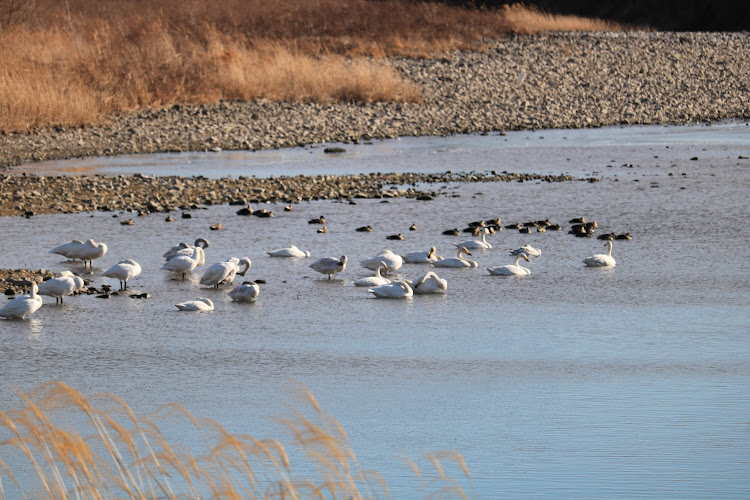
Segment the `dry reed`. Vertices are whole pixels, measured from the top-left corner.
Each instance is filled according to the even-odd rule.
[[[313,416],[292,407],[292,416],[282,421],[292,433],[294,443],[308,459],[305,464],[294,464],[282,443],[275,439],[257,439],[249,435],[230,434],[216,421],[195,418],[179,405],[165,405],[154,416],[137,417],[126,403],[113,395],[101,394],[88,398],[61,382],[48,382],[22,398],[26,405],[22,409],[0,412],[0,497],[17,490],[25,496],[55,498],[206,498],[336,498],[357,499],[389,497],[387,484],[376,472],[363,469],[350,446],[345,431],[337,421],[321,410],[313,396],[304,390],[304,405]],[[427,497],[468,498],[466,491],[444,468],[456,469],[470,486],[469,472],[461,456],[453,451],[428,455],[427,459],[434,469],[427,478],[414,461],[408,462]],[[200,435],[199,444],[192,447],[169,440],[157,424],[162,420],[174,425],[185,424]],[[26,484],[35,477],[39,485]],[[308,477],[316,468],[318,477]]]
[[[207,104],[223,100],[279,100],[297,102],[421,102],[421,90],[391,68],[383,56],[398,55],[427,57],[455,49],[481,48],[482,40],[513,32],[527,33],[560,29],[598,30],[619,28],[614,25],[575,18],[572,25],[567,17],[549,16],[519,6],[496,10],[470,9],[435,3],[400,0],[276,0],[272,3],[259,0],[165,0],[157,2],[142,0],[0,0],[0,132],[26,131],[53,126],[79,126],[103,121],[107,115],[178,104]]]

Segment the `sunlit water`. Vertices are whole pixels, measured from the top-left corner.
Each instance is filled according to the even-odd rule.
[[[162,213],[138,218],[132,227],[105,213],[0,219],[5,240],[1,266],[83,271],[81,264],[67,262],[47,250],[74,237],[107,242],[109,254],[94,263],[93,284],[117,283],[97,275],[121,258],[135,258],[144,273],[130,284],[134,292],[150,292],[152,299],[74,297],[59,306],[50,301],[28,321],[0,321],[0,408],[19,405],[14,393],[57,378],[87,394],[108,391],[124,398],[139,413],[151,412],[161,403],[179,402],[195,415],[215,418],[231,432],[284,439],[284,429],[272,418],[284,414],[289,391],[298,380],[342,423],[363,466],[383,473],[395,498],[420,496],[418,482],[399,458],[448,449],[462,452],[471,472],[476,497],[747,498],[750,494],[750,338],[750,261],[747,198],[750,188],[750,153],[750,132],[744,123],[725,126],[518,132],[501,135],[414,139],[347,146],[346,154],[331,158],[319,149],[118,159],[89,171],[213,176],[388,171],[502,171],[563,172],[601,177],[601,182],[460,184],[434,186],[447,194],[427,203],[408,199],[302,203],[287,213],[274,204],[275,219],[235,216],[236,207],[215,206],[167,224]],[[472,252],[479,269],[436,269],[449,283],[446,296],[418,296],[408,301],[376,299],[350,282],[370,273],[357,264],[386,248],[405,253],[435,246],[445,258],[455,254],[452,243],[469,237],[442,236],[442,230],[500,216],[505,223],[549,218],[567,228],[559,232],[522,234],[507,229],[488,238],[494,249]],[[163,252],[175,243],[208,237],[207,264],[233,256],[253,259],[247,278],[266,280],[256,304],[232,304],[225,291],[199,288],[201,268],[184,282],[160,270]],[[614,242],[614,269],[585,269],[581,259],[604,250],[603,241],[567,235],[568,220],[579,215],[599,222],[599,232],[633,233],[633,240]],[[348,255],[349,268],[331,282],[307,267],[314,259],[271,259],[263,252],[291,244],[311,251],[314,257]],[[483,267],[512,263],[507,251],[529,242],[543,252],[529,263],[532,275],[522,278],[490,277]],[[178,313],[174,303],[205,296],[216,302],[214,313]],[[429,269],[423,265],[405,265],[398,273],[414,280]],[[320,234],[306,220],[324,213],[330,233]],[[405,241],[388,241],[385,235],[402,232]],[[367,223],[376,229],[370,234],[353,230]],[[208,231],[218,221],[225,230]]]

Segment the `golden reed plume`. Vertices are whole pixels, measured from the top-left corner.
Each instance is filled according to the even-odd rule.
[[[349,444],[345,431],[334,418],[322,411],[311,393],[302,388],[303,402],[313,416],[291,406],[291,417],[281,420],[291,432],[295,449],[303,453],[289,453],[277,439],[257,439],[247,434],[231,434],[213,420],[195,418],[181,406],[174,404],[163,405],[154,415],[139,418],[123,400],[111,394],[98,394],[89,398],[61,382],[49,382],[26,394],[21,394],[23,409],[0,412],[0,499],[15,488],[26,498],[156,498],[305,499],[309,498],[348,499],[390,498],[387,484],[380,474],[362,468]],[[460,483],[445,472],[445,465],[458,470],[467,484],[471,485],[469,471],[459,453],[442,451],[425,457],[434,469],[426,478],[415,461],[407,460],[426,497],[470,498]],[[167,438],[157,423],[166,420],[171,424],[186,424],[198,436],[192,446]],[[293,465],[289,455],[306,457]],[[189,434],[180,432],[181,439]]]

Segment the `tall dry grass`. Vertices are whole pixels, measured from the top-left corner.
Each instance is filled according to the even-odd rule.
[[[421,102],[420,89],[393,70],[383,58],[392,54],[427,57],[454,49],[481,48],[481,41],[512,32],[532,32],[566,29],[599,30],[620,28],[614,25],[576,19],[575,24],[520,7],[492,10],[470,9],[437,3],[403,0],[211,0],[0,0],[0,132],[33,130],[41,127],[84,125],[101,121],[108,115],[176,104],[201,104],[227,100],[267,99],[289,101],[340,102]]]
[[[304,393],[305,411],[294,409],[291,416],[283,421],[291,435],[293,444],[307,457],[304,467],[294,464],[284,445],[278,439],[257,439],[247,434],[230,434],[216,421],[195,418],[179,405],[167,405],[154,415],[140,418],[120,399],[113,395],[101,394],[89,398],[61,382],[49,382],[24,397],[25,407],[0,413],[0,497],[20,491],[24,496],[61,499],[74,498],[165,498],[306,499],[310,498],[345,499],[389,498],[388,485],[377,472],[364,469],[358,461],[340,424],[322,410],[309,392]],[[432,468],[426,475],[414,461],[407,462],[424,489],[425,497],[465,498],[469,496],[460,483],[470,483],[468,470],[461,456],[453,451],[426,456]],[[184,421],[200,435],[205,451],[197,454],[194,448],[169,440],[158,426],[161,421],[175,425],[175,420]],[[33,487],[19,479],[19,469],[27,479],[33,475],[39,482]],[[452,478],[447,470],[456,471],[464,477],[461,481]],[[310,471],[317,471],[317,476],[309,476]]]

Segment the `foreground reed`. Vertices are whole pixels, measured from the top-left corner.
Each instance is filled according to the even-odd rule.
[[[197,0],[186,3],[176,0],[153,2],[142,0],[65,0],[0,0],[0,132],[27,131],[50,126],[77,126],[101,122],[109,115],[177,104],[204,104],[227,100],[270,100],[296,102],[422,102],[421,88],[401,77],[383,58],[389,56],[431,57],[454,49],[482,49],[482,40],[510,33],[532,33],[555,30],[614,30],[623,28],[615,24],[564,16],[551,16],[519,6],[493,10],[477,10],[443,4],[393,0],[374,1],[360,0],[278,0],[270,3],[259,0]]]
[[[195,418],[179,405],[165,405],[155,415],[138,418],[125,402],[113,395],[103,394],[89,398],[61,382],[50,382],[23,396],[24,408],[0,413],[0,497],[19,490],[25,497],[70,498],[206,498],[336,498],[357,499],[389,497],[388,486],[379,473],[362,468],[349,444],[345,431],[337,421],[323,411],[308,390],[303,393],[304,404],[312,416],[291,407],[292,416],[281,421],[291,433],[297,453],[289,451],[277,439],[257,439],[247,434],[230,434],[216,421]],[[466,498],[470,496],[458,481],[447,475],[445,467],[459,472],[470,486],[469,472],[461,456],[454,452],[443,452],[426,457],[435,470],[426,476],[414,461],[408,463],[424,490],[425,497]],[[168,439],[157,424],[164,421],[174,425],[178,420],[188,424],[201,438],[193,447]],[[21,476],[39,480],[34,486],[26,484]],[[304,456],[304,463],[293,463],[291,456]],[[308,476],[316,469],[317,477]]]

